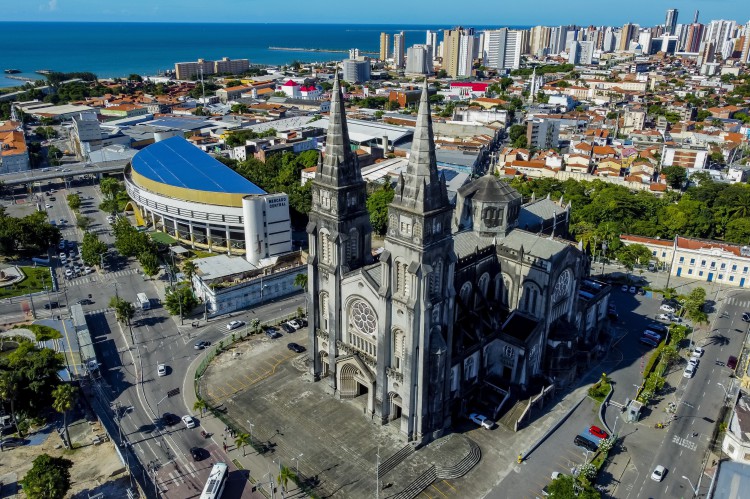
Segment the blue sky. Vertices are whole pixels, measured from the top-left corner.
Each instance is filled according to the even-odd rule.
[[[279,2],[263,0],[126,0],[122,2],[95,0],[11,0],[3,8],[3,21],[171,22],[316,23],[393,24],[535,25],[539,24],[620,25],[631,22],[647,26],[664,22],[666,8],[679,8],[679,23],[691,23],[695,9],[700,10],[700,21],[706,22],[712,19],[732,19],[744,24],[750,17],[750,3],[746,0],[703,0],[683,1],[643,0],[536,0],[532,1],[476,0],[464,3],[453,0],[377,0],[370,2],[351,0],[283,0]]]

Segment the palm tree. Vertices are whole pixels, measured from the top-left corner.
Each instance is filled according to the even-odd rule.
[[[52,393],[53,397],[53,403],[52,405],[55,410],[63,415],[63,422],[65,431],[66,441],[72,449],[68,428],[67,417],[67,412],[74,407],[77,393],[77,388],[69,384],[62,384],[55,388]]]
[[[202,399],[197,399],[193,406],[193,410],[196,411],[200,411],[201,415],[202,417],[203,415],[205,410],[208,407],[206,402]]]
[[[298,273],[297,275],[296,273],[295,279],[293,285],[301,288],[305,291],[307,290],[308,278],[307,274]]]
[[[287,487],[289,479],[293,480],[296,476],[292,470],[286,466],[282,466],[279,474],[277,478],[277,483],[282,486],[282,489],[286,492]]]
[[[235,439],[235,445],[236,449],[241,447],[243,451],[243,458],[246,454],[245,453],[245,448],[248,443],[250,443],[250,437],[248,434],[244,433],[239,433]]]
[[[182,266],[182,270],[185,275],[187,279],[191,284],[192,289],[192,279],[193,275],[195,275],[197,268],[196,264],[191,260],[189,260],[184,262]]]
[[[16,430],[19,436],[23,438],[23,433],[19,427],[15,412],[15,404],[18,394],[18,383],[12,371],[4,371],[0,377],[0,399],[10,401],[10,405],[11,417],[16,427]]]

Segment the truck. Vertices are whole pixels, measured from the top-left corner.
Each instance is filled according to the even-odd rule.
[[[148,310],[151,308],[149,299],[145,293],[138,293],[137,296],[137,303],[140,309],[143,310]]]

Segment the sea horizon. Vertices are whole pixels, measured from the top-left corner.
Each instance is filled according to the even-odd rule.
[[[365,51],[379,51],[379,32],[393,34],[403,31],[406,36],[406,46],[425,42],[427,34],[419,35],[415,33],[452,28],[450,24],[370,24],[334,23],[320,24],[298,23],[138,22],[0,21],[0,44],[5,47],[2,69],[20,69],[22,77],[44,79],[34,71],[45,69],[63,72],[89,71],[101,78],[125,77],[133,73],[145,76],[154,76],[174,67],[175,63],[201,59],[214,60],[226,57],[233,59],[247,58],[251,64],[274,65],[288,64],[296,60],[302,62],[326,62],[349,57],[345,52],[313,52],[309,49],[322,49],[344,51],[355,48]],[[531,27],[494,24],[469,26],[478,31],[503,27],[525,29]],[[24,83],[0,73],[0,87],[20,86]],[[269,50],[270,46],[308,49],[303,51],[283,50]],[[279,30],[286,25],[289,29]]]

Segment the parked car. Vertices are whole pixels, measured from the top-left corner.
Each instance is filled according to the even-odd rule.
[[[688,364],[685,369],[683,373],[683,377],[688,378],[692,378],[694,374],[696,369],[694,365],[690,364]]]
[[[196,424],[196,423],[195,419],[191,416],[190,415],[186,415],[181,418],[183,423],[185,424],[188,429],[190,429],[195,428]]]
[[[621,287],[621,291],[626,292],[628,292],[628,286],[624,284]]]
[[[485,416],[477,413],[473,413],[469,415],[469,419],[481,427],[490,430],[495,426],[495,422],[489,419]]]
[[[726,366],[730,369],[734,370],[736,368],[738,360],[736,356],[730,356],[727,361]]]
[[[606,439],[608,438],[608,434],[603,430],[597,426],[591,426],[589,429],[589,433],[597,438]]]
[[[296,331],[292,326],[287,323],[283,323],[279,325],[285,332],[289,333],[293,333]]]
[[[232,330],[236,329],[245,325],[245,321],[234,320],[226,324],[227,331],[228,330]]]
[[[21,438],[15,437],[10,437],[0,440],[0,449],[6,449],[18,447],[25,445],[29,443],[29,441]]]
[[[630,286],[629,291],[630,293],[635,294],[638,292],[638,288],[635,286]]]
[[[209,346],[210,346],[211,343],[208,341],[199,341],[194,344],[194,349],[197,350],[203,349]]]
[[[673,314],[676,312],[676,309],[672,306],[668,304],[663,304],[660,306],[660,310],[661,310],[668,313]]]
[[[270,327],[265,330],[265,334],[271,339],[276,339],[282,337],[282,334],[277,330],[274,328]]]
[[[157,370],[158,376],[166,376],[167,374],[167,366],[164,364],[158,364]]]
[[[750,322],[750,312],[744,312],[742,315],[742,320],[745,322]]]
[[[302,346],[296,343],[289,343],[288,345],[288,349],[293,351],[296,353],[301,353],[305,351],[305,347]]]
[[[296,319],[292,319],[286,323],[296,330],[297,330],[301,329],[302,325]]]
[[[666,471],[665,467],[661,465],[657,465],[651,475],[651,479],[658,482],[661,482],[663,478],[666,473]]]
[[[694,369],[697,368],[699,362],[698,358],[694,357],[691,356],[688,360],[688,365],[692,366]]]
[[[670,322],[670,319],[671,315],[667,314],[658,314],[657,316],[656,314],[656,319],[661,321]]]
[[[44,309],[51,310],[49,309],[54,309],[59,307],[59,303],[54,301],[43,304],[45,305],[44,306]]]
[[[705,350],[701,347],[694,347],[693,351],[691,353],[691,357],[695,358],[699,358],[703,355],[704,351]]]

